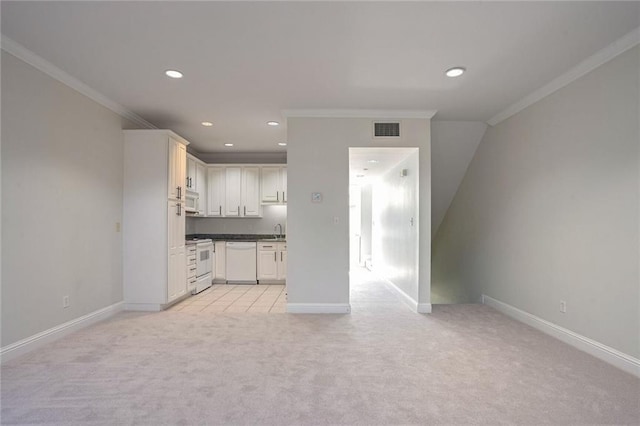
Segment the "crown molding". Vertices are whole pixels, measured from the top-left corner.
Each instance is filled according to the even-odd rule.
[[[79,80],[13,40],[4,35],[0,35],[1,49],[25,62],[94,101],[121,116],[145,128],[154,129],[157,127],[123,106],[113,101]]]
[[[490,126],[494,126],[539,101],[545,97],[564,87],[598,67],[609,61],[640,43],[640,26],[611,44],[597,52],[568,71],[532,93],[497,114],[487,121]]]
[[[430,119],[436,114],[437,110],[378,110],[356,109],[291,109],[282,111],[283,116],[287,118],[364,118],[387,119]]]

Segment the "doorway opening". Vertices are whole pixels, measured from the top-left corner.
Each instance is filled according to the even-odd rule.
[[[349,148],[349,249],[350,263],[349,284],[351,309],[381,304],[390,297],[396,302],[399,297],[410,305],[418,300],[419,186],[419,148]],[[384,282],[389,291],[383,293],[379,287],[374,290],[373,282]]]

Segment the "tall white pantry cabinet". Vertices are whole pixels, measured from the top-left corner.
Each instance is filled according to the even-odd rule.
[[[189,142],[169,130],[124,130],[124,137],[123,263],[123,276],[125,309],[136,310],[158,311],[187,293],[186,272],[185,223],[184,201],[186,190],[186,147]]]

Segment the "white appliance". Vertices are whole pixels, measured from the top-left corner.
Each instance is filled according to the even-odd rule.
[[[212,285],[213,276],[213,272],[215,269],[215,260],[213,255],[214,251],[214,245],[212,240],[209,239],[195,240],[196,248],[196,281],[193,293],[196,294],[204,290]]]
[[[227,282],[246,284],[257,284],[256,255],[257,242],[226,242],[226,276]]]
[[[184,208],[186,213],[196,215],[198,214],[199,200],[199,194],[195,192],[189,191],[187,190],[185,197],[185,201]]]

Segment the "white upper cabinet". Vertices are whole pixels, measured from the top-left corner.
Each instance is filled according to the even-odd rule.
[[[266,204],[281,204],[286,203],[286,183],[287,175],[286,166],[263,166],[261,176],[261,203]]]
[[[194,192],[199,194],[200,198],[206,193],[206,164],[192,155],[187,153],[185,187],[189,191]]]
[[[230,217],[241,217],[242,199],[241,195],[242,179],[242,167],[225,167],[225,216]]]
[[[259,166],[225,166],[225,192],[223,212],[225,217],[261,217],[260,194],[260,170]]]
[[[197,178],[196,174],[197,170],[197,160],[192,156],[188,154],[187,157],[187,164],[186,162],[187,168],[186,173],[185,186],[187,190],[197,192],[196,189]]]
[[[198,215],[205,215],[207,207],[207,200],[208,196],[207,191],[207,170],[206,166],[202,163],[198,162],[196,165],[196,171],[195,190],[199,195],[199,201],[197,205]]]
[[[283,203],[287,203],[287,193],[288,195],[287,188],[287,168],[288,167],[284,166],[281,169],[281,177],[283,196]]]
[[[200,215],[208,217],[236,217],[243,218],[262,217],[262,204],[286,204],[286,192],[287,170],[285,165],[218,164],[206,165],[206,180],[201,176],[200,161],[196,159],[196,172],[195,187],[199,193],[200,201],[198,211]],[[206,181],[206,190],[202,185]]]
[[[242,216],[247,217],[261,217],[260,192],[260,167],[243,167],[242,174],[242,187],[241,191],[242,207]]]
[[[217,217],[223,217],[226,211],[225,208],[225,201],[226,175],[225,168],[220,166],[210,166],[207,168],[208,180],[207,209],[206,216]]]
[[[168,198],[171,199],[184,200],[186,176],[186,145],[171,136],[169,138],[169,151],[168,170],[169,174],[168,191]]]

